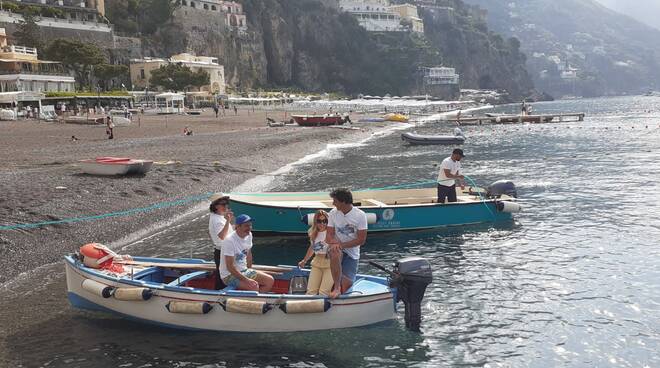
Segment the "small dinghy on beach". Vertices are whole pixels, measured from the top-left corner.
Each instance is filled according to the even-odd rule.
[[[78,165],[84,173],[91,175],[109,176],[133,174],[144,174],[152,168],[153,161],[116,157],[110,157],[106,156],[93,159],[82,160],[78,161]]]
[[[406,132],[401,135],[402,140],[412,145],[462,145],[465,141],[465,137],[461,135],[423,135],[412,132]]]
[[[427,286],[433,280],[429,261],[419,257],[404,258],[396,262],[392,271],[372,262],[371,264],[388,273],[389,277],[358,275],[352,287],[336,299],[330,299],[322,295],[305,295],[298,285],[304,284],[311,271],[289,266],[272,267],[255,265],[254,268],[271,274],[275,280],[274,288],[268,293],[237,290],[228,287],[215,291],[215,264],[197,259],[171,259],[119,256],[101,244],[91,243],[81,247],[80,252],[65,256],[65,266],[68,298],[73,307],[114,313],[135,320],[178,329],[249,332],[283,332],[321,330],[364,326],[396,318],[396,305],[399,300],[404,301],[406,327],[418,331],[421,319],[421,303]]]

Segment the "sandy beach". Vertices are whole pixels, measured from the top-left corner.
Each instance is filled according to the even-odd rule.
[[[322,149],[327,143],[353,141],[368,137],[384,125],[368,125],[359,130],[290,127],[270,128],[264,123],[267,116],[280,120],[284,119],[284,111],[239,110],[238,115],[230,114],[216,118],[211,110],[199,116],[135,116],[132,126],[115,127],[115,139],[107,139],[105,126],[99,126],[29,121],[0,122],[0,154],[3,160],[0,176],[2,195],[0,199],[0,225],[14,225],[92,216],[124,211],[210,192],[228,191],[250,178],[276,169]],[[41,265],[60,261],[63,255],[76,249],[84,243],[95,242],[118,245],[130,234],[141,232],[148,234],[156,225],[185,212],[204,201],[197,201],[175,206],[124,216],[22,229],[0,230],[0,284]],[[118,156],[155,160],[154,168],[144,176],[100,177],[83,174],[76,165],[76,161],[97,156]],[[182,135],[184,127],[194,130],[192,136]]]

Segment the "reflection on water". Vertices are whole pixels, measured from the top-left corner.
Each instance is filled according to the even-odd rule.
[[[526,209],[512,223],[405,233],[371,235],[363,249],[360,272],[380,274],[366,262],[370,259],[386,265],[404,256],[417,255],[430,259],[435,276],[423,304],[422,334],[407,332],[399,320],[366,328],[305,333],[273,334],[189,333],[148,326],[113,317],[71,310],[64,298],[62,264],[37,270],[18,286],[3,291],[0,316],[19,332],[8,336],[5,359],[10,362],[21,362],[29,366],[105,367],[212,366],[278,366],[295,367],[374,366],[534,366],[598,366],[649,367],[660,366],[660,251],[656,242],[660,237],[660,161],[657,154],[660,142],[660,99],[637,97],[533,104],[536,112],[585,111],[589,117],[582,123],[466,127],[465,171],[482,186],[500,178],[515,181]],[[323,158],[308,161],[274,182],[276,190],[318,190],[341,186],[364,188],[434,180],[438,163],[449,153],[449,147],[407,147],[395,133]],[[207,218],[204,213],[126,247],[122,252],[151,256],[211,258],[211,247],[207,233]],[[307,248],[306,238],[257,238],[254,253],[257,263],[296,264]],[[421,133],[449,132],[451,128],[433,124],[412,128]]]

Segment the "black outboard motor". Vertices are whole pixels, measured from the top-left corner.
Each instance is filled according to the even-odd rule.
[[[423,299],[426,288],[432,281],[432,273],[430,263],[426,259],[419,257],[406,257],[395,262],[393,271],[390,274],[390,287],[397,287],[397,302],[400,300],[404,302],[405,310],[405,323],[407,328],[413,331],[419,331],[421,320],[421,303]],[[371,264],[383,269],[383,267],[370,262]]]
[[[502,194],[507,195],[512,197],[517,198],[517,191],[515,186],[513,182],[505,180],[498,180],[487,187],[487,191],[486,196],[490,198],[499,198]]]

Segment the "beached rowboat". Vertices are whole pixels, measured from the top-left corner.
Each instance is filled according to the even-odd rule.
[[[98,157],[94,159],[80,160],[79,159],[78,164],[84,173],[92,175],[111,176],[116,175],[139,174],[144,174],[152,168],[153,161],[116,157]]]
[[[381,232],[411,230],[512,220],[512,213],[520,211],[521,207],[514,198],[505,194],[486,198],[468,188],[464,191],[457,187],[458,203],[437,203],[437,188],[424,188],[418,189],[364,190],[353,192],[354,205],[366,212],[369,222],[369,232]],[[230,193],[230,204],[233,212],[237,214],[242,213],[248,214],[255,219],[252,230],[255,235],[272,233],[287,234],[307,234],[309,226],[308,221],[312,214],[319,209],[330,210],[334,207],[328,192],[279,192],[277,193]]]
[[[415,145],[459,145],[465,143],[465,137],[460,135],[423,135],[415,133],[410,132],[406,132],[401,135],[402,139],[410,144]]]
[[[345,122],[344,118],[337,114],[327,114],[323,115],[291,115],[292,119],[300,126],[317,126],[340,125]]]
[[[383,277],[358,275],[353,287],[336,299],[329,299],[323,296],[294,294],[289,292],[300,279],[305,279],[309,274],[309,270],[290,267],[265,267],[275,278],[275,285],[270,294],[230,289],[214,290],[214,264],[197,259],[171,259],[134,257],[119,269],[115,265],[101,269],[92,268],[81,254],[73,254],[65,257],[68,298],[72,305],[79,308],[110,312],[139,321],[181,329],[248,332],[275,332],[321,330],[362,326],[377,323],[395,318],[397,300],[403,300],[406,307],[406,326],[414,330],[418,329],[421,316],[420,304],[426,287],[432,279],[429,261],[416,257],[399,260],[393,273],[390,272],[391,281]]]

